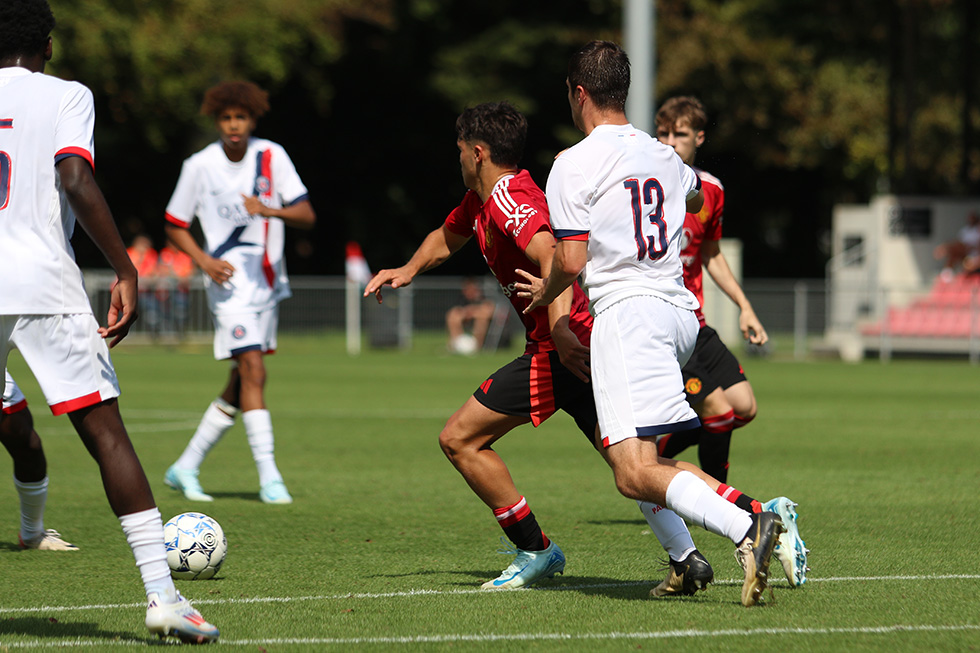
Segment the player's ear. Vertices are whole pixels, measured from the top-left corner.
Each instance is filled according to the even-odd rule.
[[[705,139],[705,134],[703,130],[699,130],[696,135],[695,144],[696,147],[700,147],[703,143]]]
[[[47,38],[47,41],[44,52],[44,60],[49,62],[52,58],[53,54],[53,40],[50,34]]]

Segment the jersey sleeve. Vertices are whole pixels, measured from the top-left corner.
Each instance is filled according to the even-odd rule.
[[[86,160],[94,169],[94,129],[95,117],[93,96],[90,90],[81,84],[72,84],[70,89],[63,97],[57,120],[55,135],[55,163],[71,156],[79,156]]]
[[[581,169],[564,154],[556,160],[549,175],[546,187],[547,202],[550,213],[550,220],[556,239],[569,239],[582,240],[587,239],[590,229],[589,191],[590,185]]]
[[[272,163],[277,191],[281,199],[283,206],[290,206],[300,201],[309,199],[308,191],[297,172],[293,163],[283,148],[279,147],[275,149]]]
[[[193,222],[198,204],[198,176],[194,171],[195,166],[189,158],[184,162],[173,194],[167,206],[165,217],[167,221],[179,227],[189,228]]]
[[[701,180],[694,169],[690,166],[684,163],[680,157],[675,155],[675,160],[679,165],[680,178],[682,187],[685,192],[685,200],[692,198],[695,194],[701,190]]]
[[[461,236],[470,237],[473,235],[473,227],[474,219],[480,207],[479,197],[474,191],[468,190],[461,203],[446,218],[444,225],[451,232]]]

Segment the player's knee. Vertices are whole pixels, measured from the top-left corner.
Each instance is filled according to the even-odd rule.
[[[0,439],[7,448],[16,447],[20,449],[41,449],[40,439],[33,429],[33,421],[31,413],[27,409],[3,416],[0,420]]]
[[[637,500],[646,500],[641,491],[642,483],[636,468],[632,466],[619,466],[614,471],[614,476],[617,489],[621,494],[627,498]]]

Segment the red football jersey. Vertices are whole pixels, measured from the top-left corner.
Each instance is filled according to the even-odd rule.
[[[543,230],[552,232],[545,196],[525,169],[516,174],[502,178],[495,186],[489,199],[484,205],[475,191],[468,191],[459,206],[450,213],[445,222],[446,228],[459,235],[474,236],[488,265],[525,326],[527,342],[525,353],[531,354],[555,349],[550,334],[547,307],[540,307],[528,314],[522,313],[530,301],[518,296],[514,284],[524,280],[516,274],[515,269],[522,269],[541,277],[541,269],[527,258],[525,250],[534,235]],[[570,315],[570,327],[584,345],[589,346],[592,323],[586,295],[575,281],[573,300]]]
[[[704,203],[699,213],[686,213],[681,246],[681,258],[683,265],[683,278],[685,286],[695,294],[701,307],[695,312],[702,327],[706,324],[703,312],[703,281],[701,251],[702,243],[707,240],[720,240],[722,236],[722,229],[724,202],[724,188],[720,181],[711,174],[699,169],[695,169],[702,182],[701,191],[704,197]]]

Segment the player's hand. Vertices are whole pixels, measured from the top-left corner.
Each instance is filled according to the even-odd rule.
[[[128,280],[121,279],[113,286],[110,296],[110,305],[107,317],[107,327],[99,327],[98,332],[103,339],[111,338],[108,347],[112,348],[128,335],[129,330],[138,318],[138,284],[136,279]]]
[[[211,258],[202,265],[204,272],[216,283],[223,285],[229,281],[236,270],[229,262],[222,260]]]
[[[266,212],[270,210],[266,205],[261,202],[257,196],[248,196],[243,194],[242,197],[246,211],[251,215],[256,215],[266,217],[271,214]]]
[[[567,320],[563,319],[553,326],[551,335],[556,347],[561,363],[580,380],[587,383],[591,382],[591,372],[589,363],[590,349],[581,343],[577,336],[567,327]]]
[[[373,277],[366,286],[363,294],[363,298],[374,293],[378,303],[382,303],[382,288],[387,285],[393,288],[399,288],[409,285],[414,277],[403,268],[400,268],[392,270],[382,270]]]
[[[749,343],[760,346],[765,344],[768,340],[768,336],[761,322],[751,308],[744,308],[740,314],[740,329],[744,337]]]
[[[545,280],[537,277],[521,269],[515,269],[516,273],[527,281],[526,283],[518,282],[514,284],[519,297],[530,299],[530,303],[523,311],[524,314],[528,314],[537,307],[551,303],[543,301],[545,285]]]

